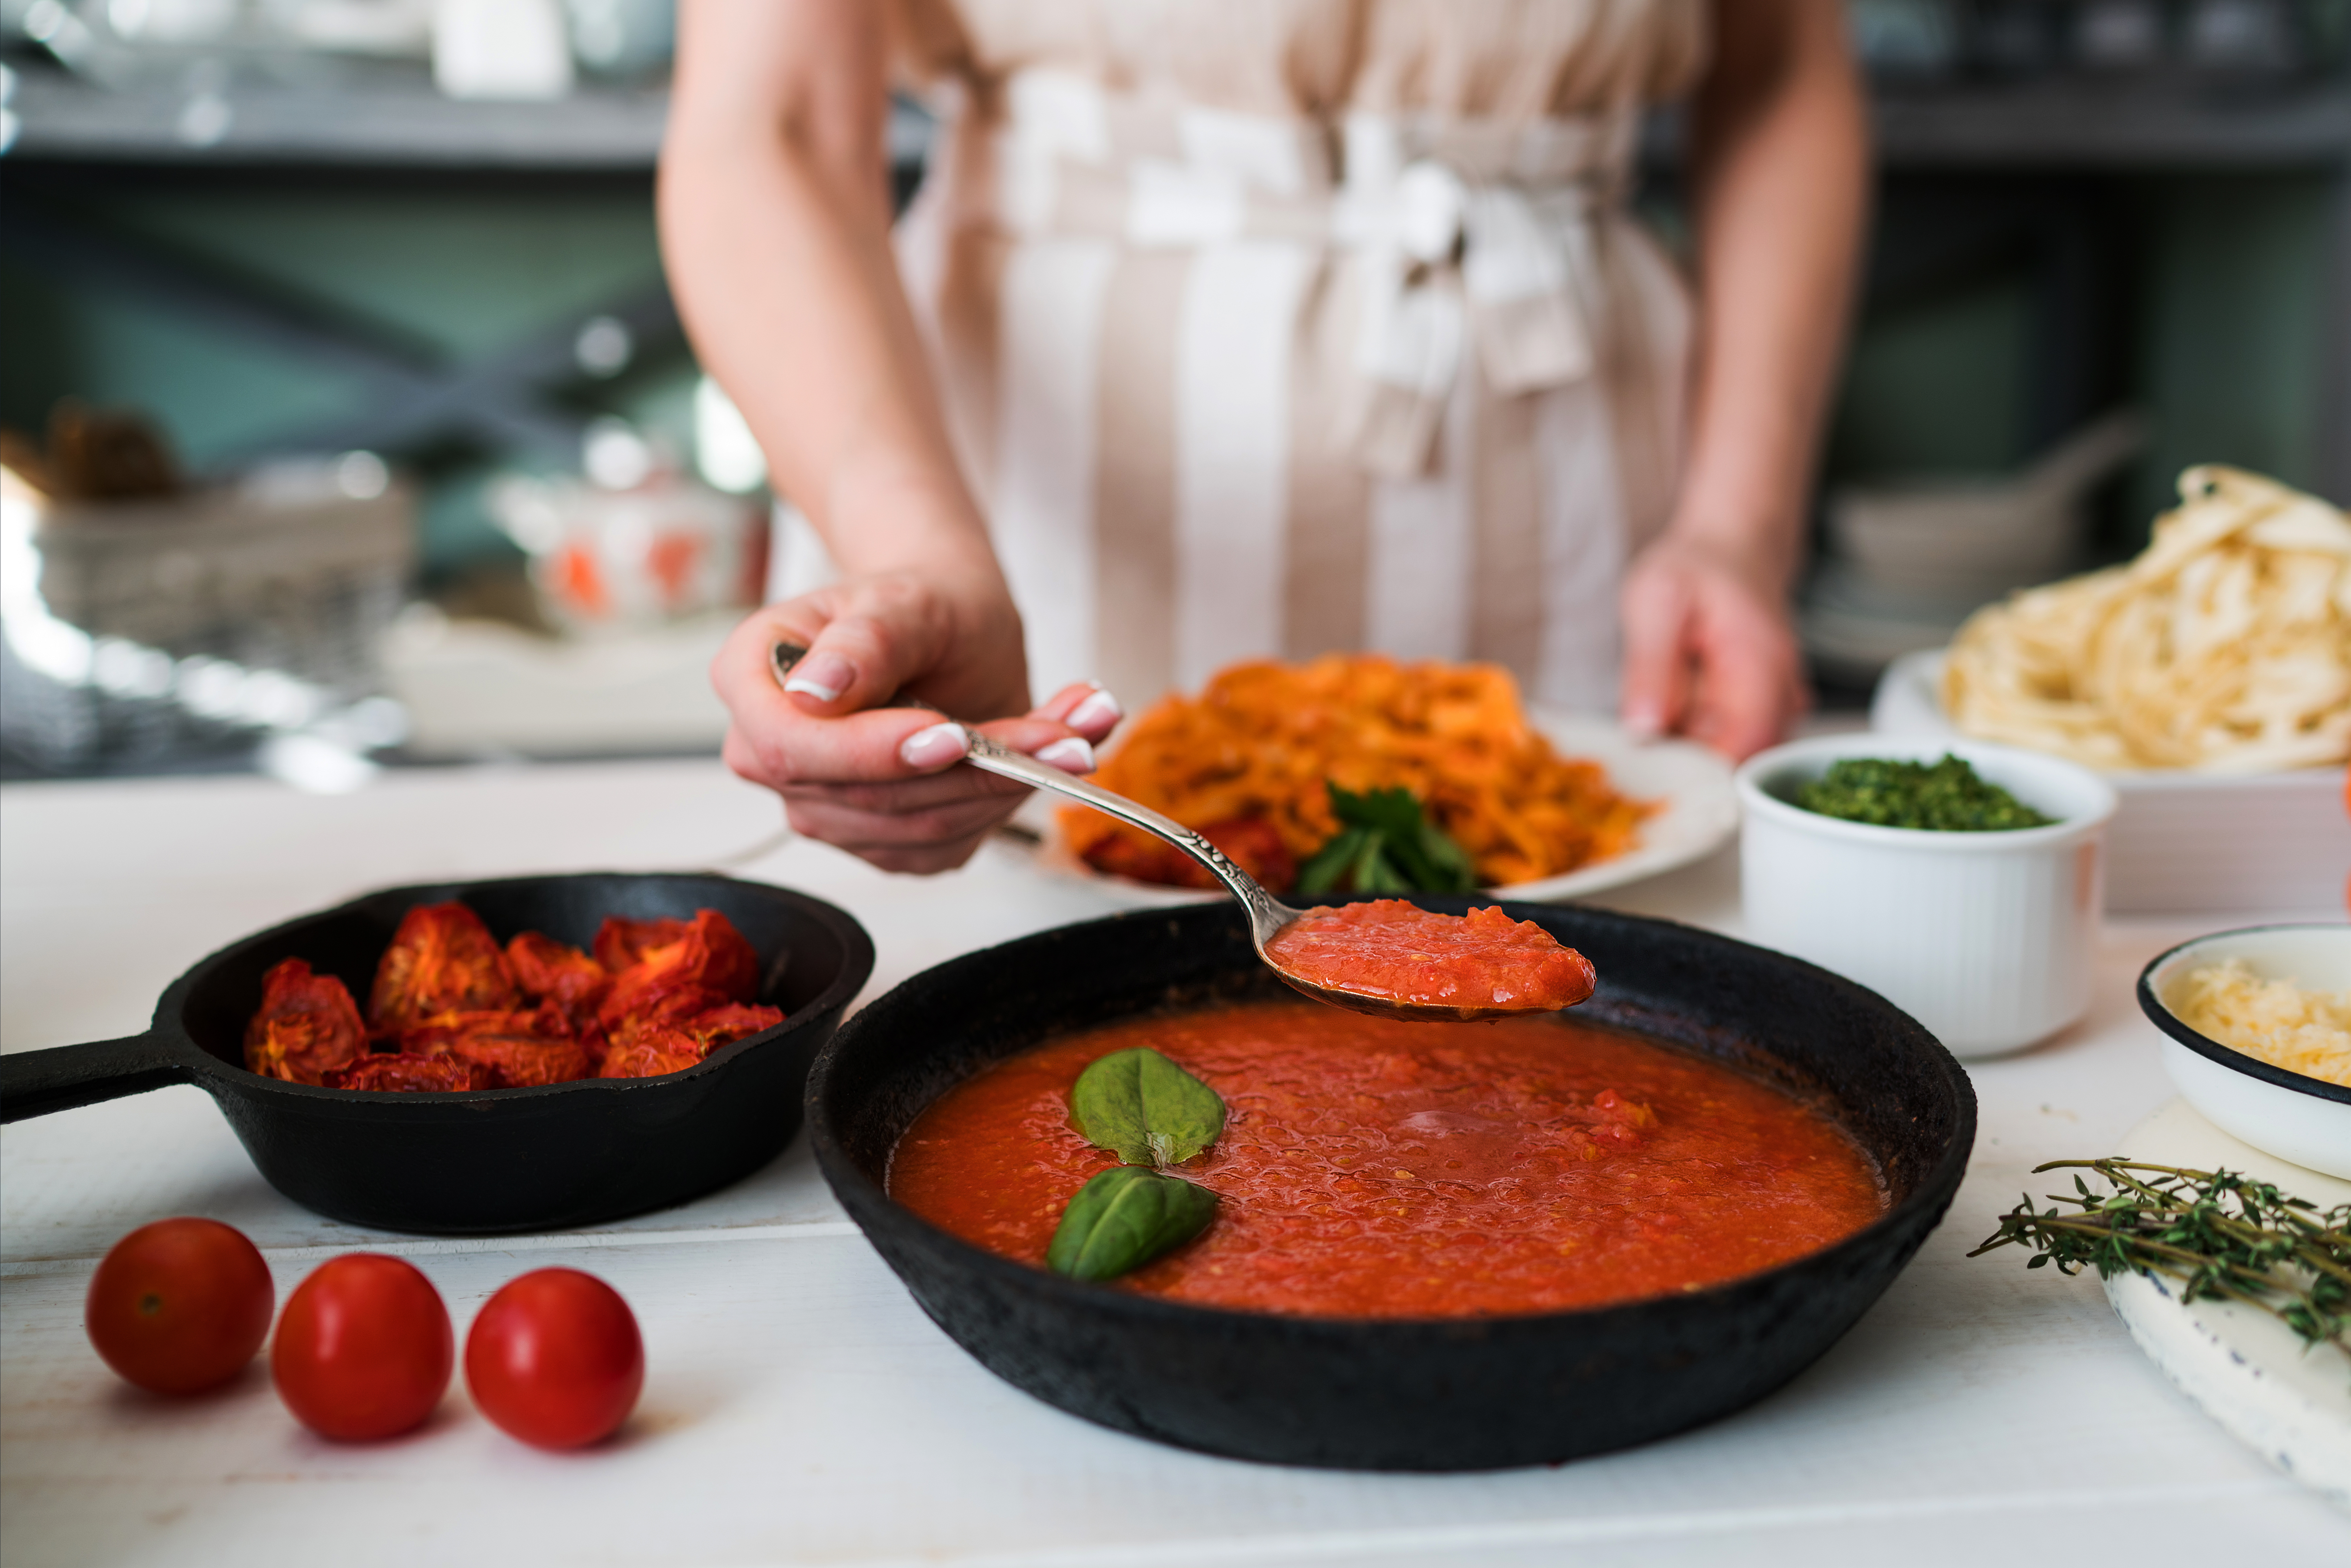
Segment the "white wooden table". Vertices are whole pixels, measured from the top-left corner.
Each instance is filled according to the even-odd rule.
[[[1552,1469],[1450,1477],[1356,1475],[1252,1466],[1158,1447],[1073,1419],[997,1382],[931,1326],[831,1200],[801,1144],[740,1186],[685,1207],[580,1233],[477,1242],[385,1236],[317,1218],[266,1187],[204,1095],[186,1086],[7,1127],[0,1135],[0,1556],[8,1563],[496,1563],[1358,1564],[1981,1563],[1991,1560],[2351,1561],[2351,1524],[2210,1426],[2137,1353],[2092,1281],[2023,1270],[2021,1253],[1964,1260],[2042,1159],[2101,1154],[2171,1094],[2129,987],[2143,961],[2189,928],[2110,927],[2087,1023],[2026,1056],[1973,1069],[1983,1115],[1973,1164],[1952,1215],[1874,1312],[1793,1385],[1729,1421],[1644,1448]],[[384,883],[549,870],[711,866],[758,848],[778,826],[773,801],[705,761],[392,774],[355,796],[310,798],[249,778],[10,786],[0,793],[0,1042],[12,1051],[136,1032],[165,983],[204,953],[252,929]],[[117,1383],[84,1342],[78,1303],[97,1256],[134,1224],[184,1212],[228,1220],[265,1249],[283,1295],[322,1258],[360,1246],[406,1255],[434,1279],[462,1329],[488,1292],[523,1269],[562,1262],[597,1271],[631,1299],[646,1334],[650,1368],[643,1405],[620,1442],[587,1454],[550,1457],[511,1443],[471,1410],[460,1385],[425,1430],[386,1445],[338,1447],[309,1437],[282,1411],[259,1364],[219,1396],[165,1404]],[[1091,889],[1045,880],[1003,851],[945,879],[889,878],[819,844],[782,842],[730,867],[839,901],[870,926],[880,956],[872,994],[959,951],[1102,911]],[[1600,902],[1737,931],[1736,861],[1729,854]]]

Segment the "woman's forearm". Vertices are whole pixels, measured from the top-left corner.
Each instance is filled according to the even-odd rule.
[[[1783,588],[1800,554],[1806,500],[1829,394],[1845,335],[1867,198],[1866,114],[1846,42],[1840,0],[1720,0],[1717,6],[1716,63],[1695,104],[1693,141],[1701,326],[1691,409],[1691,446],[1671,531],[1688,542],[1734,554]]]
[[[887,84],[881,24],[864,0],[692,0],[681,9],[674,109],[663,152],[658,198],[664,256],[681,315],[705,367],[726,388],[768,455],[776,487],[809,515],[845,571],[871,574],[923,567],[996,574],[983,526],[954,459],[937,398],[893,259],[883,140]]]

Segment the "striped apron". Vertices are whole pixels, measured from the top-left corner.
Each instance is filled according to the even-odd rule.
[[[1134,706],[1240,658],[1372,647],[1403,656],[1489,659],[1510,666],[1536,700],[1573,709],[1613,708],[1617,668],[1616,582],[1630,552],[1663,525],[1678,472],[1691,317],[1676,268],[1624,208],[1638,120],[1635,103],[1587,117],[1502,122],[1429,115],[1267,116],[1109,89],[1085,73],[1033,66],[1008,76],[984,112],[958,112],[900,237],[902,267],[935,353],[953,428],[1026,625],[1031,684],[1040,695],[1072,679],[1100,679]],[[820,548],[804,531],[782,554],[804,563]]]

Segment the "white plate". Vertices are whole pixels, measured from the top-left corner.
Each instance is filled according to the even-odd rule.
[[[2295,1480],[2351,1509],[2351,1357],[2334,1345],[2309,1347],[2269,1314],[2230,1301],[2199,1301],[2183,1307],[2176,1281],[2127,1273],[2104,1281],[2109,1301],[2137,1343],[2169,1380],[2221,1427]],[[2351,1200],[2351,1185],[2306,1170],[2248,1146],[2210,1124],[2185,1101],[2173,1101],[2121,1141],[2118,1149],[2131,1160],[2196,1169],[2227,1168],[2271,1183],[2323,1208]],[[2070,1171],[2047,1173],[2055,1191],[2070,1185]]]
[[[2233,776],[2175,770],[2101,771],[2118,794],[2118,810],[2107,831],[2105,909],[2110,914],[2335,913],[2342,908],[2351,862],[2351,817],[2346,816],[2342,767]],[[1877,733],[1900,737],[1960,738],[1940,706],[1942,651],[1905,655],[1887,667],[1872,698],[1871,728]]]
[[[1698,860],[1729,841],[1738,830],[1738,808],[1730,765],[1711,749],[1682,740],[1640,742],[1611,721],[1534,709],[1531,720],[1562,756],[1595,761],[1606,768],[1613,788],[1635,799],[1662,802],[1662,810],[1642,822],[1638,845],[1620,855],[1556,876],[1487,890],[1499,896],[1529,901],[1562,901],[1644,880]],[[1041,836],[1033,862],[1049,873],[1084,881],[1123,907],[1146,907],[1182,904],[1225,896],[1222,893],[1169,887],[1098,873],[1070,851],[1059,830],[1055,803],[1038,795],[1017,818]]]

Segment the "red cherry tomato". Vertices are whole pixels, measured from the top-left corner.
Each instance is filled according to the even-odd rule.
[[[643,1386],[644,1364],[641,1337],[633,1315],[620,1293],[591,1274],[553,1267],[521,1275],[498,1291],[483,1308],[469,1331],[465,1352],[465,1377],[475,1403],[494,1424],[524,1442],[546,1448],[573,1448],[597,1441],[617,1429],[632,1409]]]
[[[455,1356],[452,1325],[440,1296],[424,1275],[402,1260],[379,1254],[353,1253],[329,1260],[297,1286],[279,1320],[271,1355],[272,1372],[281,1398],[298,1420],[321,1435],[337,1440],[360,1441],[390,1437],[417,1427],[430,1415],[447,1387]]]
[[[251,1361],[266,1336],[275,1300],[272,1278],[257,1249],[242,1233],[217,1220],[180,1217],[143,1225],[119,1240],[100,1262],[91,1281],[85,1308],[86,1331],[99,1354],[115,1373],[141,1388],[165,1395],[193,1394],[225,1383]]]

